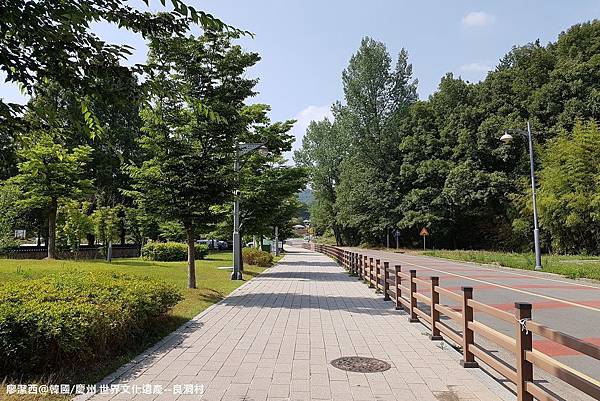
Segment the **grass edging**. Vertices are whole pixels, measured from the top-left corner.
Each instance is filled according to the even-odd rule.
[[[532,263],[524,264],[524,260],[528,260],[534,257],[528,254],[510,253],[505,253],[486,251],[439,251],[421,251],[413,253],[417,255],[456,262],[466,263],[476,266],[484,266],[489,268],[511,270],[531,271],[535,274],[541,274],[550,275],[573,280],[580,280],[596,284],[600,284],[600,259],[597,257],[591,257],[560,255],[543,255],[542,262],[544,269],[540,271],[536,271]],[[577,265],[577,261],[583,260],[595,263],[587,266]],[[473,260],[476,258],[482,260]]]

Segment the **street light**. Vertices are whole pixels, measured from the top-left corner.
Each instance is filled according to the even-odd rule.
[[[239,188],[234,191],[234,216],[233,239],[233,271],[231,277],[232,280],[242,280],[241,259],[241,239],[239,230],[240,228],[240,193]],[[265,143],[238,143],[235,151],[234,170],[239,183],[239,171],[241,167],[241,156],[257,151],[264,156],[268,154],[268,149],[265,145]]]
[[[530,173],[532,192],[533,213],[534,227],[535,266],[535,270],[542,270],[541,253],[538,221],[536,199],[536,187],[534,169],[534,161],[532,137],[530,122],[528,120],[527,125],[527,130],[513,129],[506,129],[500,139],[500,140],[506,144],[511,143],[513,139],[514,139],[510,132],[520,134],[528,140],[529,153],[530,159]]]

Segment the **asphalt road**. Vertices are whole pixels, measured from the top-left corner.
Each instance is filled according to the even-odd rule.
[[[592,343],[600,345],[600,283],[581,280],[573,280],[547,273],[496,267],[422,256],[359,248],[345,248],[364,255],[389,262],[391,267],[399,263],[404,271],[415,269],[418,277],[439,276],[441,286],[460,294],[462,285],[472,287],[474,299],[513,314],[515,302],[532,302],[532,319],[539,323]],[[600,381],[600,362],[548,340],[534,336],[534,348]],[[514,338],[515,326],[476,311],[474,319]],[[569,386],[559,384],[557,380],[541,373],[540,380],[550,380],[549,387],[564,399],[571,400],[588,398],[578,396],[578,392],[569,392]],[[499,348],[487,341],[483,341],[489,351],[509,360],[513,357],[510,352]],[[460,310],[460,306],[456,302],[442,296],[441,303]],[[419,290],[429,296],[427,289]]]

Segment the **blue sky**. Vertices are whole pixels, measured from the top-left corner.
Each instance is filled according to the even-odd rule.
[[[342,98],[341,73],[358,47],[363,36],[370,36],[386,44],[394,59],[402,47],[407,48],[415,76],[419,81],[419,97],[424,100],[436,89],[440,79],[446,72],[452,72],[472,82],[483,79],[486,74],[513,45],[520,45],[539,39],[545,44],[556,39],[557,35],[573,24],[600,17],[600,1],[585,0],[571,1],[426,1],[374,0],[370,1],[346,0],[297,0],[291,1],[277,0],[188,0],[187,3],[212,13],[231,25],[253,32],[256,37],[240,39],[240,43],[248,50],[256,51],[262,55],[262,61],[250,71],[248,75],[261,78],[257,89],[261,92],[253,101],[271,104],[273,120],[298,119],[293,133],[300,139],[309,121],[328,115],[331,103]],[[127,63],[144,62],[146,51],[144,41],[138,36],[104,24],[97,24],[92,28],[103,38],[114,43],[128,43],[137,49]],[[10,101],[23,99],[15,88],[4,84],[1,88],[1,96]],[[150,0],[152,8],[159,9],[159,0]],[[136,0],[131,3],[143,8],[140,1]]]

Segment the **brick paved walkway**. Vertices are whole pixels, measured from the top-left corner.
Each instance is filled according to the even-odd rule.
[[[497,401],[501,399],[477,370],[466,370],[459,366],[457,352],[440,348],[439,343],[429,341],[424,326],[409,323],[405,314],[394,310],[392,304],[347,274],[326,256],[291,247],[289,252],[281,263],[238,289],[223,301],[213,306],[149,351],[105,380],[105,383],[137,385],[161,385],[168,390],[161,395],[139,394],[97,395],[91,400],[122,399],[149,400],[199,399],[208,401],[241,400],[251,401],[300,400],[423,400],[442,401],[467,400]],[[334,358],[352,355],[375,357],[389,362],[393,367],[386,372],[366,374],[341,371],[328,364]],[[204,396],[172,394],[175,385],[204,384]]]

